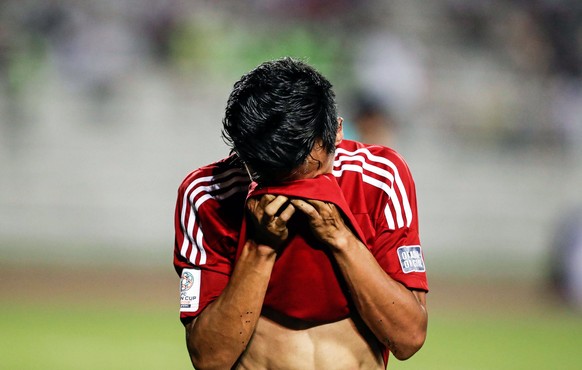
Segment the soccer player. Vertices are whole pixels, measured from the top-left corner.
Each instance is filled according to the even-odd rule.
[[[195,369],[385,369],[390,351],[397,359],[407,359],[420,349],[425,340],[427,327],[426,294],[428,290],[424,261],[419,239],[415,186],[408,167],[400,155],[388,148],[343,139],[342,119],[338,118],[331,84],[317,71],[301,61],[286,58],[263,63],[236,82],[228,101],[223,124],[223,136],[233,149],[230,156],[189,173],[179,188],[176,208],[174,266],[181,279],[181,320],[185,326],[188,351]]]

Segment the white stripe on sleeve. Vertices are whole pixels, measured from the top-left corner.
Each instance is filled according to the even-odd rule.
[[[194,231],[196,223],[196,215],[200,206],[207,200],[215,197],[209,192],[214,192],[228,187],[234,184],[239,184],[223,194],[216,195],[216,199],[225,199],[245,189],[248,182],[248,178],[243,170],[239,169],[232,169],[216,176],[208,176],[197,179],[190,184],[185,191],[181,215],[181,225],[186,237],[183,240],[180,252],[182,256],[188,259],[191,263],[196,264],[196,257],[200,252],[200,259],[197,265],[202,265],[206,264],[207,254],[203,244],[203,232],[199,226],[194,237]],[[216,182],[236,172],[245,176],[236,176],[225,182]],[[207,193],[194,202],[194,198],[203,191]],[[196,246],[194,247],[189,257],[187,252],[190,245]],[[188,221],[186,226],[186,209],[189,208]],[[204,186],[199,186],[203,182],[210,182],[210,185]]]
[[[339,154],[334,162],[334,166],[341,166],[342,171],[345,169],[362,173],[364,181],[385,191],[389,196],[393,203],[398,227],[402,227],[404,225],[402,209],[406,218],[406,225],[410,226],[413,216],[407,193],[396,165],[386,158],[374,155],[366,148],[361,148],[351,152],[341,148],[337,148],[335,152]],[[387,179],[392,185],[389,193],[385,190],[386,184],[372,178],[369,178],[383,184],[383,186],[378,186],[373,184],[364,178],[364,169],[375,174]],[[346,161],[357,161],[361,163],[361,170],[355,170],[354,167],[360,167],[355,165],[341,164]],[[393,174],[373,164],[375,163],[387,166],[392,170]],[[385,208],[385,215],[390,226],[391,211]],[[395,184],[401,197],[397,197],[394,188]],[[334,170],[334,175],[341,173],[341,171]],[[362,154],[366,157],[361,156],[355,154]],[[399,200],[401,199],[402,207]]]

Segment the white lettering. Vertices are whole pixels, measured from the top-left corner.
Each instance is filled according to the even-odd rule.
[[[417,245],[411,246],[402,246],[398,248],[397,252],[403,272],[405,273],[416,272],[424,272],[425,268],[421,250],[421,246]]]

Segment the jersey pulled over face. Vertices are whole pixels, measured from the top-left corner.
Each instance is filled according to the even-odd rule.
[[[337,275],[337,270],[326,246],[314,237],[306,218],[297,212],[287,223],[289,234],[284,247],[278,253],[276,262],[271,272],[269,284],[263,304],[263,309],[292,318],[317,323],[336,321],[346,318],[350,315],[349,294],[344,289],[342,277]],[[347,225],[361,242],[367,239],[366,234],[362,232],[350,209],[336,180],[331,172],[316,177],[290,181],[272,186],[261,186],[256,183],[251,184],[248,197],[259,197],[264,194],[283,195],[290,199],[299,198],[317,200],[334,204],[341,213]],[[237,258],[242,251],[247,239],[247,221],[244,217],[239,240]]]

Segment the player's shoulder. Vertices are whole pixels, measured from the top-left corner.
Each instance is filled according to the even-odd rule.
[[[243,191],[240,189],[246,189],[250,183],[248,175],[242,164],[235,155],[231,155],[223,159],[203,166],[189,173],[183,180],[179,188],[179,192],[183,194],[190,194],[194,193],[198,195],[211,194],[211,195],[222,194],[226,192],[231,192]]]
[[[338,145],[336,149],[335,158],[336,162],[344,162],[352,160],[357,160],[365,167],[374,166],[392,171],[407,168],[406,162],[402,155],[392,148],[380,145],[365,144],[360,142],[349,140],[342,140]]]

